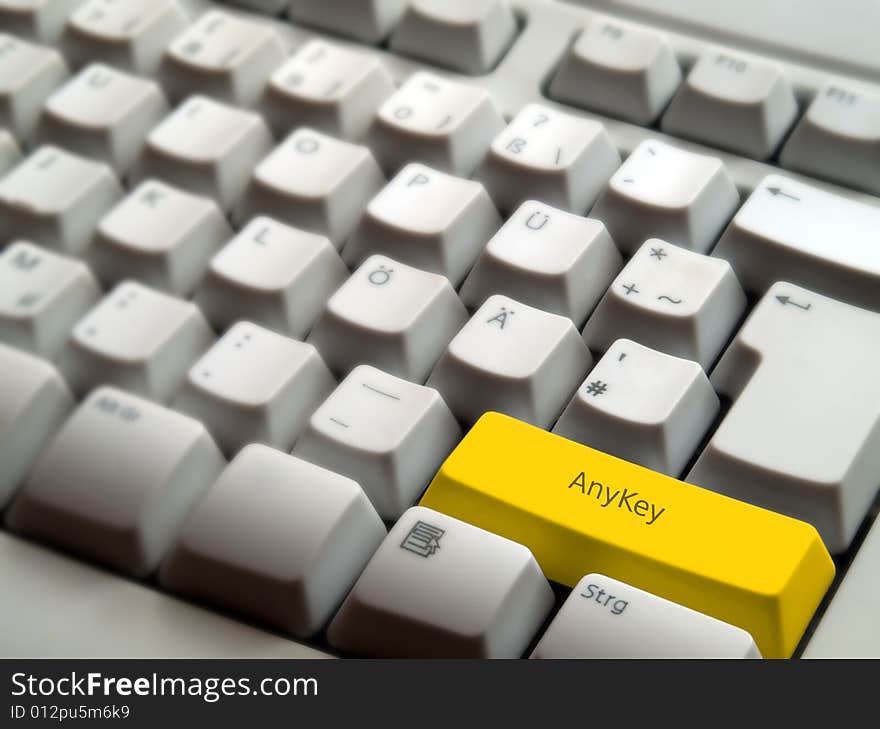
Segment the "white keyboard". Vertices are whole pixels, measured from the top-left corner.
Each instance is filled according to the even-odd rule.
[[[880,522],[876,522],[880,474],[880,48],[880,6],[870,0],[722,4],[682,0],[238,0],[0,0],[0,582],[0,656],[496,657],[880,657]]]

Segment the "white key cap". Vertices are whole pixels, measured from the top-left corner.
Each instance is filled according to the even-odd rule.
[[[330,299],[324,312],[312,331],[308,341],[315,345],[335,372],[344,375],[360,363],[371,364],[386,372],[417,383],[423,383],[450,341],[468,319],[467,312],[446,277],[416,269],[381,255],[375,255],[367,259]]]
[[[10,510],[7,521],[13,530],[83,555],[134,576],[144,577],[154,571],[176,536],[195,499],[217,478],[225,463],[204,427],[193,419],[114,388],[104,387],[95,390],[76,410],[43,453]]]
[[[761,658],[760,653],[751,635],[744,630],[604,575],[595,573],[583,577],[574,588],[542,637],[531,656],[537,659],[574,658]]]
[[[412,0],[390,40],[390,47],[394,50],[458,71],[474,75],[486,74],[497,65],[517,35],[517,21],[507,0]]]
[[[880,315],[826,298],[794,285],[779,282],[769,289],[713,372],[711,380],[716,390],[734,403],[688,477],[687,481],[814,524],[832,554],[846,550],[876,494],[880,469],[880,380],[876,375],[876,363],[880,357]]]
[[[720,410],[720,402],[703,370],[697,363],[664,354],[627,339],[618,339],[608,350],[583,383],[553,429],[555,433],[626,460],[677,478],[694,455]]]
[[[763,293],[776,281],[787,280],[866,308],[880,312],[880,253],[876,232],[880,227],[880,208],[861,203],[776,175],[768,175],[761,182],[736,215],[712,254],[730,261],[743,284],[750,292]]]
[[[148,134],[168,112],[168,103],[156,82],[136,77],[102,64],[91,64],[47,99],[35,133],[37,141],[54,143],[106,162],[121,176],[126,174],[139,155]]]
[[[67,57],[76,65],[83,65],[91,61],[100,61],[147,77],[155,73],[166,47],[187,26],[187,17],[178,0],[89,0],[70,16],[60,42]]]
[[[197,307],[191,303],[165,295],[135,282],[122,282],[75,326],[62,360],[62,368],[75,391],[80,395],[101,384],[113,384],[161,402],[169,400],[195,359],[213,343],[214,336]]]
[[[250,445],[237,456],[194,509],[184,525],[180,539],[161,567],[160,576],[162,586],[246,615],[291,634],[304,637],[314,634],[329,620],[387,533],[385,527],[357,482],[262,445]],[[230,534],[241,535],[242,539],[229,539]]]
[[[379,109],[367,136],[367,143],[387,172],[393,174],[408,162],[417,161],[457,175],[468,176],[474,171],[495,138],[505,126],[504,120],[488,93],[484,89],[447,80],[429,73],[416,72]]]
[[[331,295],[348,276],[348,271],[335,249],[327,238],[292,228],[265,217],[259,217],[252,221],[212,259],[209,269],[196,294],[196,301],[214,326],[222,330],[241,318],[249,319],[296,338],[302,338],[310,329]]]
[[[880,520],[876,520],[859,548],[842,581],[802,654],[803,658],[876,658],[880,653],[880,633],[876,630],[877,616],[880,612],[880,582],[876,578],[880,564]]]
[[[605,351],[617,338],[626,337],[669,354],[698,362],[708,371],[729,339],[746,309],[747,299],[728,262],[671,245],[660,239],[649,239],[634,255],[615,280],[585,326],[582,336],[593,351]]]
[[[357,480],[381,516],[389,520],[396,519],[417,500],[442,463],[461,439],[461,430],[441,397],[435,390],[408,382],[366,365],[354,369],[313,415],[293,451],[297,456]]]
[[[87,247],[100,219],[121,197],[123,192],[117,179],[106,165],[74,155],[57,147],[46,145],[36,150],[0,181],[0,238],[25,238],[71,255],[81,254]]]
[[[243,192],[254,166],[272,149],[272,137],[263,119],[256,114],[228,106],[200,96],[189,98],[152,131],[134,173],[139,177],[159,177],[197,193],[213,196],[224,210],[231,210]]]
[[[9,128],[20,140],[29,141],[45,101],[49,96],[68,76],[68,68],[63,58],[57,50],[33,45],[13,36],[0,33],[0,125]]]
[[[258,99],[266,82],[274,70],[284,62],[287,51],[278,34],[270,25],[247,20],[242,17],[210,9],[167,47],[159,69],[159,77],[168,94],[177,101],[193,93],[209,95],[231,104],[249,106]]]
[[[771,156],[798,115],[798,106],[791,86],[774,65],[746,58],[728,50],[711,50],[703,54],[682,85],[662,119],[662,130],[759,159],[765,159]]]
[[[214,253],[233,235],[232,230],[216,203],[210,198],[193,195],[156,180],[148,180],[139,185],[100,221],[88,258],[100,278],[111,285],[127,278],[135,278],[153,287],[180,296],[189,296],[201,279]]]
[[[520,658],[553,606],[552,590],[529,549],[519,544],[429,509],[418,507],[408,510],[395,525],[368,565],[327,631],[330,644],[344,651],[373,657],[456,658]]]
[[[326,236],[339,248],[345,243],[360,218],[367,203],[384,185],[384,177],[370,150],[365,147],[338,140],[306,127],[295,131],[255,168],[247,189],[236,211],[236,218],[241,222],[257,214],[265,214],[281,221]]]
[[[388,36],[406,8],[407,0],[335,0],[331,3],[321,0],[289,0],[289,16],[295,21],[299,21],[368,43],[378,44]]]
[[[5,129],[0,128],[0,176],[4,175],[20,163],[22,157],[22,153],[18,143],[11,133]]]
[[[582,214],[591,207],[610,177],[620,165],[620,157],[606,130],[599,122],[562,113],[540,104],[527,105],[493,142],[475,177],[485,185],[496,205],[504,212],[511,212],[526,200],[534,198],[567,211]]]
[[[633,252],[648,238],[657,237],[698,252],[706,252],[712,247],[739,203],[739,198],[735,185],[719,159],[678,149],[654,140],[646,140],[640,144],[612,177],[607,188],[591,212],[591,216],[605,223],[618,246],[625,252]]]
[[[53,44],[58,38],[68,18],[84,0],[0,0],[0,26],[12,33],[45,44]]]
[[[309,126],[334,136],[351,140],[359,140],[368,128],[379,105],[393,93],[394,85],[390,74],[378,57],[320,40],[312,40],[304,46],[272,75],[264,91],[259,107],[277,136],[282,137],[297,126]]]
[[[588,371],[593,359],[570,319],[530,307],[501,295],[492,295],[453,340],[426,384],[438,390],[458,418],[466,424],[473,424],[484,412],[498,411],[545,429],[555,421]]]
[[[604,225],[600,221],[577,216],[535,201],[524,202],[491,240],[461,288],[460,294],[463,302],[470,308],[478,308],[492,294],[501,293],[531,306],[568,317],[580,328],[622,267],[623,261]]]
[[[70,392],[55,368],[43,360],[7,346],[0,344],[0,372],[4,373],[0,392],[0,461],[4,465],[0,472],[0,508],[4,507],[24,479],[39,455],[74,405]]]
[[[603,18],[595,20],[579,35],[550,85],[550,96],[570,104],[612,115],[643,126],[651,125],[666,106],[681,82],[681,70],[671,47],[665,36],[657,32],[620,23],[617,19]]]
[[[206,425],[220,447],[230,455],[250,443],[264,443],[288,452],[309,418],[335,386],[335,381],[317,350],[311,345],[284,337],[249,322],[240,322],[230,328],[220,340],[192,366],[186,380],[174,400],[175,409],[190,414]]]
[[[486,243],[501,225],[501,219],[481,183],[451,176],[419,164],[411,164],[404,168],[369,204],[358,226],[343,253],[343,258],[350,266],[358,265],[373,253],[382,253],[422,269],[444,275],[457,287],[474,263]]]
[[[785,145],[780,156],[782,166],[880,195],[880,93],[852,89],[838,83],[829,83],[818,93]]]
[[[59,355],[75,323],[97,302],[101,295],[99,286],[89,269],[79,261],[61,256],[20,240],[11,244],[0,255],[0,340],[18,348],[30,351],[48,359],[54,359]]]

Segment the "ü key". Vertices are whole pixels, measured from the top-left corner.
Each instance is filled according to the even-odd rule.
[[[486,413],[442,465],[420,504],[529,546],[548,578],[573,588],[586,573],[599,572],[749,631],[765,658],[791,656],[833,578],[835,567],[814,526],[677,480],[582,445],[498,413]]]

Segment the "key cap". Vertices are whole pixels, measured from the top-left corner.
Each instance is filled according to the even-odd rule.
[[[729,339],[746,310],[747,299],[728,262],[671,245],[660,239],[649,239],[637,251],[617,277],[589,319],[583,331],[584,340],[592,350],[599,352],[606,350],[616,338],[626,337],[669,354],[698,362],[708,371]]]
[[[241,222],[257,214],[266,214],[279,220],[328,237],[339,249],[349,237],[368,202],[384,185],[384,177],[370,150],[365,147],[338,140],[308,128],[301,128],[294,132],[256,167],[236,213],[236,218]]]
[[[99,276],[111,285],[128,278],[137,279],[155,288],[183,297],[191,295],[204,273],[212,257],[234,233],[216,203],[211,199],[190,194],[152,178],[140,184],[100,221],[88,257]]]
[[[0,0],[0,26],[11,33],[40,43],[51,44],[57,40],[69,16],[84,0]]]
[[[694,456],[720,410],[720,402],[702,368],[695,362],[667,355],[627,339],[619,339],[614,342],[577,391],[553,429],[554,433],[667,475],[677,477]]]
[[[0,370],[3,374],[3,382],[0,388],[0,462],[4,463],[0,475],[0,509],[5,506],[26,476],[49,440],[75,404],[66,385],[55,368],[45,361],[0,343]]]
[[[458,71],[474,75],[485,75],[496,66],[515,39],[517,32],[517,21],[508,2],[500,0],[412,0],[390,39],[390,47],[394,50]]]
[[[328,3],[324,0],[290,0],[288,13],[291,19],[321,28],[337,34],[354,38],[366,43],[377,44],[386,38],[397,23],[406,8],[407,0],[336,0],[332,3]]]
[[[259,161],[268,154],[273,144],[270,132],[262,118],[253,113],[233,108],[200,96],[195,96],[183,103],[151,132],[134,173],[137,179],[152,177],[164,178],[178,186],[197,193],[214,197],[224,210],[231,210],[243,192],[252,171]]]
[[[391,76],[379,58],[345,47],[314,39],[304,46],[271,76],[261,99],[260,108],[277,136],[283,137],[292,129],[301,126],[311,127],[336,137],[351,140],[359,140],[367,130],[379,105],[393,93],[394,85]]]
[[[289,451],[311,415],[334,388],[335,382],[321,356],[313,346],[287,338],[249,322],[238,322],[192,366],[174,401],[174,408],[191,415],[207,426],[219,446],[227,453],[234,454],[249,443],[264,443],[279,449]]]
[[[798,116],[798,105],[791,87],[775,65],[744,57],[727,49],[713,49],[702,55],[680,88],[663,117],[661,126],[665,132],[686,137],[762,160],[771,156]]]
[[[867,536],[861,545],[816,629],[803,652],[804,658],[876,657],[880,651],[880,637],[875,629],[877,615],[880,610],[880,585],[876,579],[877,567],[880,562],[880,521],[875,521]]]
[[[187,27],[187,16],[177,0],[126,0],[122,2],[102,0],[90,0],[70,16],[61,39],[61,44],[67,57],[77,66],[93,61],[100,61],[142,76],[151,76],[155,73],[167,45]]]
[[[831,82],[819,91],[782,149],[780,160],[785,167],[880,195],[880,95]]]
[[[678,149],[654,140],[646,140],[638,146],[610,180],[608,185],[590,215],[604,222],[619,248],[631,254],[647,239],[655,237],[701,253],[709,251],[740,202],[735,185],[719,159]]]
[[[310,329],[331,295],[348,276],[348,271],[333,246],[327,238],[293,228],[263,216],[253,220],[225,247],[212,260],[207,273],[196,293],[196,301],[213,325],[221,330],[244,317],[296,338],[303,338]]]
[[[551,82],[549,92],[551,97],[566,103],[612,115],[643,126],[650,126],[666,106],[680,84],[683,75],[667,38],[661,33],[621,23],[616,19],[602,17],[595,20],[578,36]]]
[[[386,171],[392,175],[408,162],[417,161],[460,176],[470,176],[505,125],[503,118],[485,89],[447,80],[433,74],[417,71],[379,108],[365,141]]]
[[[29,141],[45,101],[56,88],[67,78],[69,71],[63,58],[57,50],[34,45],[14,36],[0,33],[0,125],[8,128],[22,141]],[[0,27],[5,27],[1,22]]]
[[[375,255],[367,259],[330,299],[310,335],[309,341],[315,345],[335,372],[345,375],[360,363],[370,364],[386,372],[417,383],[423,383],[453,337],[467,321],[467,311],[446,278],[408,266],[385,256]]]
[[[54,359],[60,354],[73,326],[100,299],[101,293],[97,282],[89,269],[81,262],[58,255],[24,241],[17,241],[6,247],[0,255],[0,340],[48,359]]]
[[[185,521],[179,541],[161,566],[160,579],[164,587],[248,616],[291,634],[304,637],[314,634],[330,619],[385,536],[386,529],[359,485],[350,479],[262,445],[249,445],[234,459]],[[239,534],[243,538],[230,540],[229,534]]]
[[[168,103],[156,82],[136,77],[102,64],[91,64],[47,99],[35,133],[37,141],[53,143],[108,163],[120,177],[125,175],[138,157],[148,134],[168,112]]]
[[[557,418],[586,374],[592,362],[591,356],[570,319],[533,308],[502,295],[492,295],[450,343],[426,384],[439,391],[455,415],[465,424],[472,424],[485,412],[495,410],[543,427],[549,427]]]
[[[813,526],[670,478],[494,412],[482,417],[442,467],[421,501],[423,505],[519,542],[531,549],[547,578],[574,587],[584,574],[600,564],[618,580],[749,631],[764,658],[790,657],[834,575],[834,566]]]
[[[520,658],[553,606],[553,592],[528,548],[430,509],[414,507],[402,516],[374,555],[329,627],[328,638],[332,646],[344,651],[372,657],[463,658]]]
[[[751,636],[744,630],[601,574],[587,575],[579,581],[551,623],[530,657],[540,659],[563,658],[761,658],[760,653]]]
[[[186,515],[201,493],[215,480],[226,463],[204,427],[193,419],[112,387],[99,387],[77,408],[42,454],[10,510],[6,521],[14,531],[74,552],[128,574],[142,578],[154,571],[178,534]]]
[[[712,255],[729,260],[746,289],[759,294],[765,292],[775,281],[788,280],[860,306],[879,311],[880,251],[876,244],[876,231],[880,225],[880,210],[871,205],[864,204],[776,175],[768,175],[759,184],[736,215]]]
[[[357,480],[383,519],[394,520],[416,501],[437,469],[461,438],[461,430],[441,397],[435,390],[400,379],[367,365],[360,365],[352,371],[311,417],[293,452],[296,456]]]
[[[718,393],[732,399],[733,405],[686,479],[720,492],[813,523],[831,553],[840,553],[848,547],[876,494],[880,469],[880,388],[874,365],[880,348],[880,316],[831,299],[782,281],[770,287],[714,370],[711,381]],[[816,351],[828,354],[817,358]]]
[[[609,178],[620,165],[620,157],[605,128],[598,122],[565,114],[539,104],[527,105],[495,140],[475,176],[486,186],[495,204],[503,211],[511,212],[526,200],[534,198],[572,213],[583,213],[591,207]]]
[[[4,175],[20,163],[22,156],[21,150],[15,138],[5,129],[0,128],[0,176]]]
[[[481,183],[451,176],[420,164],[411,164],[402,169],[369,204],[343,253],[343,259],[352,267],[359,265],[371,254],[380,253],[422,269],[446,276],[454,286],[458,286],[474,263],[486,242],[500,227],[502,220]]]
[[[580,328],[622,266],[622,258],[601,221],[576,216],[537,201],[528,201],[521,205],[489,242],[459,291],[463,302],[470,308],[479,308],[492,293],[501,293],[531,306],[568,317]]]
[[[204,94],[230,104],[249,106],[256,102],[272,72],[285,61],[286,49],[276,31],[269,25],[250,21],[238,16],[210,9],[166,48],[159,69],[159,77],[164,88],[173,99],[180,100],[193,93]]]
[[[86,159],[50,145],[43,145],[0,180],[0,239],[20,238],[30,240],[70,255],[79,255],[85,251],[100,219],[121,197],[123,192],[117,179],[105,164]]]
[[[195,359],[213,343],[214,336],[197,307],[189,302],[174,298],[132,281],[125,281],[115,288],[75,326],[61,361],[62,367],[76,393],[81,395],[102,384],[110,383],[161,402],[169,401]]]

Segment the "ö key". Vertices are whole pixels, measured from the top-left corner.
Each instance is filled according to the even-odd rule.
[[[585,575],[596,571],[750,631],[764,657],[790,657],[834,575],[834,565],[815,529],[811,525],[693,486],[595,450],[498,413],[486,413],[444,463],[420,503],[530,547],[548,578],[572,587]]]

